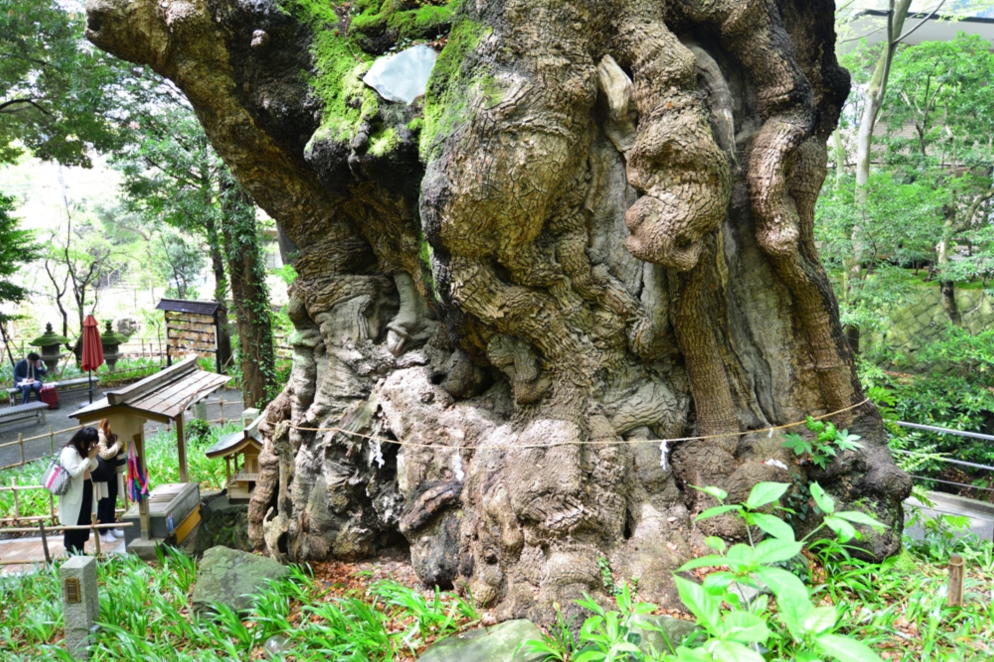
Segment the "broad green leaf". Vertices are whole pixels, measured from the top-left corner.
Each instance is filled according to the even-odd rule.
[[[750,516],[754,524],[766,533],[775,538],[788,541],[793,542],[795,538],[793,529],[782,519],[773,515],[762,513],[751,513]]]
[[[706,486],[702,487],[696,486],[691,486],[698,490],[713,497],[719,501],[724,501],[728,495],[726,491],[716,486]]]
[[[685,646],[679,646],[676,651],[676,660],[679,662],[713,662],[712,658],[703,648],[689,648]]]
[[[702,585],[709,593],[716,594],[725,594],[728,588],[735,582],[739,581],[739,577],[731,572],[722,570],[713,572],[707,575],[702,581]]]
[[[785,440],[782,445],[786,448],[793,451],[798,456],[805,454],[810,452],[812,447],[809,442],[799,435],[794,433],[785,435]]]
[[[848,542],[859,535],[856,529],[848,522],[835,516],[826,516],[824,519],[824,524],[835,532],[840,542]]]
[[[798,577],[783,569],[774,567],[761,567],[754,572],[753,576],[768,587],[776,595],[780,618],[796,639],[802,639],[804,634],[802,626],[803,620],[813,607],[807,589]]]
[[[716,642],[710,646],[710,651],[713,659],[717,662],[764,662],[764,658],[754,650],[736,642],[723,640]]]
[[[765,564],[772,564],[790,559],[800,553],[803,544],[797,542],[774,538],[772,539],[765,539],[756,545],[754,557],[757,562]]]
[[[802,622],[802,629],[807,633],[814,634],[818,634],[827,630],[833,627],[837,620],[837,614],[834,606],[823,606],[812,609],[804,618]]]
[[[736,610],[728,613],[723,619],[720,627],[721,637],[743,643],[762,643],[766,641],[770,634],[765,620],[757,614],[741,610]]]
[[[824,514],[829,515],[833,513],[835,509],[835,503],[833,498],[827,494],[823,488],[816,482],[810,483],[810,492],[817,506]]]
[[[790,483],[766,482],[760,482],[755,485],[750,492],[745,504],[748,509],[755,510],[763,506],[778,500],[790,487]]]
[[[748,544],[740,543],[736,543],[730,547],[726,554],[726,559],[730,564],[752,564],[756,556],[754,548]]]
[[[693,569],[703,567],[714,567],[727,565],[727,561],[726,557],[718,555],[706,555],[688,561],[677,569],[677,572],[684,572]]]
[[[835,516],[852,522],[868,526],[878,531],[885,529],[885,525],[872,517],[862,512],[856,511],[839,511]]]
[[[842,662],[882,662],[881,658],[869,647],[853,638],[839,635],[827,634],[817,637],[816,641],[818,646],[825,654]]]
[[[702,586],[696,583],[677,576],[674,580],[681,600],[686,607],[696,616],[699,623],[710,632],[715,632],[718,623],[720,600],[706,592]]]
[[[720,553],[724,552],[727,548],[727,544],[722,538],[715,536],[709,536],[705,538],[705,544],[710,548]]]
[[[731,511],[736,511],[741,510],[741,506],[737,505],[721,505],[719,506],[711,507],[700,513],[694,520],[698,521],[721,515]]]
[[[862,447],[862,444],[858,441],[861,437],[857,435],[848,434],[848,430],[844,430],[836,437],[836,444],[839,449],[845,451],[858,449]]]

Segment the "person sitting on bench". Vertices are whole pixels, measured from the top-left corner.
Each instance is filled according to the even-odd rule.
[[[36,393],[36,400],[42,387],[41,377],[46,375],[47,371],[44,364],[37,353],[31,352],[23,359],[16,364],[14,368],[14,384],[21,392],[23,397],[22,401],[24,404],[28,403],[32,392]]]

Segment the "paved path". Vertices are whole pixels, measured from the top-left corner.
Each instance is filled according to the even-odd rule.
[[[940,515],[959,515],[968,517],[970,521],[969,530],[981,540],[988,541],[994,540],[994,504],[945,493],[929,491],[926,496],[933,502],[933,506],[924,506],[912,496],[904,502],[906,518],[915,510],[919,511],[928,518],[934,518]],[[925,533],[920,525],[916,524],[906,528],[906,534],[915,539],[922,539]]]
[[[49,433],[76,427],[78,423],[70,414],[89,403],[87,390],[74,390],[60,396],[60,409],[46,411],[46,423],[40,424],[33,419],[25,420],[0,425],[0,468],[19,463],[21,459],[21,450],[19,444],[3,446],[7,442],[16,442],[21,434],[25,439],[44,434],[44,437],[24,442],[24,458],[28,460],[50,455],[53,447],[57,449],[67,442],[75,430],[68,430],[54,435],[54,440],[49,437]],[[241,392],[233,389],[222,389],[208,396],[207,419],[212,420],[223,417],[227,420],[240,417],[243,408],[241,402]],[[165,427],[161,424],[149,421],[145,427],[145,435],[150,435]],[[99,399],[104,394],[98,389],[94,390],[94,400]],[[225,401],[223,407],[219,405],[219,401]],[[188,410],[187,419],[193,414]]]
[[[0,566],[0,576],[27,573],[33,572],[44,567],[44,551],[41,537],[26,537],[0,541],[0,561],[6,562]],[[62,534],[57,534],[46,536],[49,553],[53,559],[57,559],[66,557]],[[113,544],[101,543],[101,554],[110,555],[126,554],[124,538]],[[85,553],[92,555],[96,550],[95,536],[91,535],[89,540],[84,547]],[[24,563],[8,563],[22,560]]]

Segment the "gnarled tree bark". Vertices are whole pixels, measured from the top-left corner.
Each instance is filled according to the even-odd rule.
[[[834,58],[833,3],[823,0],[467,0],[458,11],[423,100],[409,106],[378,101],[357,82],[369,53],[382,52],[402,33],[387,20],[362,33],[345,3],[287,2],[284,12],[265,0],[90,0],[89,36],[97,45],[129,60],[149,64],[185,91],[219,152],[254,199],[277,221],[299,275],[291,290],[295,359],[291,382],[268,409],[264,471],[249,510],[254,544],[279,557],[299,560],[368,555],[385,545],[408,544],[415,569],[426,583],[465,586],[501,614],[547,619],[551,602],[603,591],[597,560],[605,558],[621,577],[637,577],[644,597],[672,602],[671,570],[695,552],[703,533],[742,535],[732,522],[695,525],[693,515],[708,504],[692,485],[719,485],[739,499],[759,480],[818,481],[843,502],[856,502],[893,528],[867,542],[868,553],[881,558],[897,549],[908,479],[893,467],[877,410],[865,403],[812,236],[813,209],[825,172],[825,142],[835,123],[849,80]],[[796,462],[769,428],[838,410],[834,421],[863,436],[864,449],[839,456],[824,472]],[[426,3],[381,2],[383,15]]]

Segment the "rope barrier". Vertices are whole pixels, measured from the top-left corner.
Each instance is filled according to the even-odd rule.
[[[749,435],[766,433],[770,435],[776,431],[804,425],[808,419],[754,430],[664,439],[618,439],[574,440],[544,444],[502,445],[473,446],[405,441],[364,434],[336,427],[316,428],[301,426],[290,426],[299,431],[341,433],[375,442],[406,446],[442,449],[471,450],[514,450],[552,448],[560,446],[597,446],[651,444],[666,444],[698,440],[718,439],[730,437],[740,437]],[[869,397],[860,402],[822,415],[810,417],[814,420],[820,420],[841,414],[860,407],[869,402]]]

